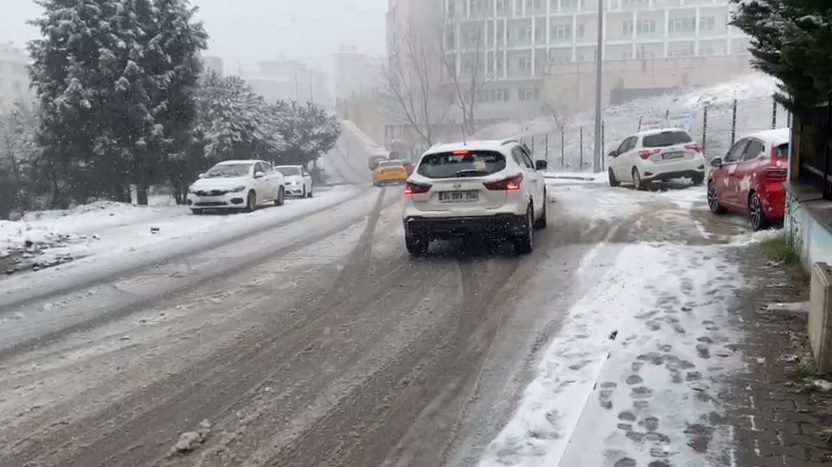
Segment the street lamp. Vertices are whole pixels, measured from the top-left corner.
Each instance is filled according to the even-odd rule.
[[[596,55],[596,84],[595,107],[595,137],[593,165],[593,170],[596,174],[602,170],[603,153],[604,151],[602,137],[602,119],[601,115],[602,101],[602,80],[603,50],[604,6],[603,4],[604,0],[598,0],[598,31]]]

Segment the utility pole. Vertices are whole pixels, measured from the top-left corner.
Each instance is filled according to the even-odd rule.
[[[603,19],[604,15],[604,0],[598,0],[598,33],[596,55],[596,98],[595,107],[595,143],[593,163],[593,170],[596,174],[601,171],[604,150],[602,138],[602,118],[601,114],[602,102],[602,77],[603,57],[604,43],[603,45],[604,31],[604,23]]]

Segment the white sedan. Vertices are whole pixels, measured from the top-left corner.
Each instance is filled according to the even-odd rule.
[[[691,179],[694,185],[700,185],[704,182],[706,163],[702,147],[683,129],[667,128],[639,132],[625,139],[616,150],[611,152],[608,173],[610,186],[619,186],[622,182],[631,183],[636,189],[645,190],[652,181],[667,181],[672,179],[685,178]]]
[[[301,165],[283,165],[281,166],[275,166],[275,170],[281,172],[285,178],[286,192],[287,196],[298,196],[303,198],[312,197],[313,193],[313,189],[312,178],[308,171]]]
[[[284,177],[280,172],[275,170],[268,162],[256,160],[234,160],[219,163],[206,172],[200,175],[200,179],[190,186],[187,202],[194,214],[201,214],[207,209],[228,210],[237,210],[247,212],[253,211],[257,206],[270,202],[280,206],[284,204],[286,189]]]

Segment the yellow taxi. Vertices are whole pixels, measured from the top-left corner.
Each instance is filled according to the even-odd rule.
[[[373,172],[373,186],[380,186],[390,184],[402,184],[407,180],[409,173],[403,161],[397,160],[381,161],[378,166]]]

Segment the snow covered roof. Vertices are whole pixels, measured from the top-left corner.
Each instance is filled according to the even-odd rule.
[[[675,132],[684,132],[684,129],[672,127],[662,128],[646,130],[637,133],[637,135],[644,136],[656,135],[657,134]]]
[[[753,133],[748,135],[745,135],[744,138],[755,138],[768,143],[771,143],[776,146],[783,144],[789,143],[791,134],[791,130],[788,128],[779,128],[777,129],[767,130]]]
[[[223,161],[218,163],[217,165],[247,164],[251,164],[259,162],[263,162],[265,161],[257,160],[226,160],[228,161]]]
[[[476,141],[458,142],[439,144],[434,146],[427,151],[431,153],[448,152],[459,150],[481,150],[500,151],[507,140],[474,140]]]

